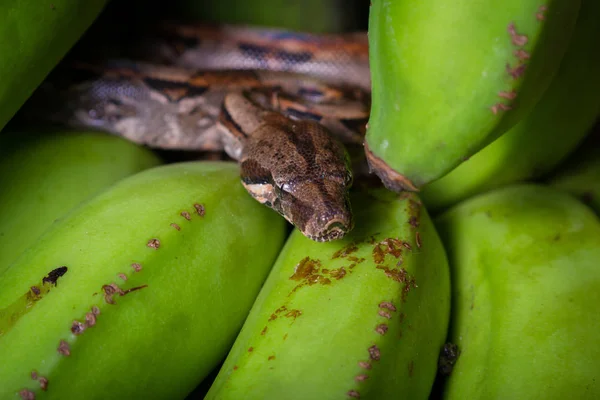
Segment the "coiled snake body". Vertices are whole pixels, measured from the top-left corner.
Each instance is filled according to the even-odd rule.
[[[348,192],[354,178],[345,145],[361,145],[370,108],[370,85],[366,34],[315,35],[247,27],[163,24],[158,35],[139,44],[130,58],[104,61],[100,63],[65,61],[42,84],[23,108],[27,116],[75,127],[94,128],[122,136],[135,142],[157,148],[193,150],[222,150],[240,163],[242,184],[255,199],[277,211],[309,238],[320,242],[341,238],[354,227]]]

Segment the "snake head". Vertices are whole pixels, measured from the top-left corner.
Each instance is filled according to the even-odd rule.
[[[246,190],[258,201],[274,209],[300,230],[308,238],[321,242],[340,239],[353,229],[354,223],[348,193],[353,179],[348,154],[342,144],[330,135],[324,127],[313,121],[288,121],[284,126],[277,123],[263,124],[248,137],[241,159],[241,178]]]

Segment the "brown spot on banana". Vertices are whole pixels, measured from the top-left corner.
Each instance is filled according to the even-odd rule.
[[[394,170],[384,161],[373,153],[370,149],[366,140],[364,144],[366,158],[371,172],[375,173],[379,177],[386,188],[395,192],[408,191],[418,192],[419,190],[410,180],[398,172]]]
[[[512,100],[516,98],[517,97],[517,93],[514,89],[508,92],[506,91],[500,91],[498,94],[498,96],[506,99]]]
[[[545,14],[547,10],[548,7],[545,5],[541,5],[540,7],[539,5],[538,11],[536,14],[536,16],[537,20],[541,21],[545,20]]]
[[[509,75],[514,79],[517,79],[521,77],[524,73],[526,68],[526,64],[520,64],[514,67],[512,67],[508,62],[506,65],[506,70]]]
[[[511,107],[505,104],[501,103],[497,103],[490,107],[490,108],[492,112],[494,115],[498,114],[499,111],[507,111],[511,109]]]
[[[517,33],[516,28],[513,21],[508,25],[507,29],[511,37],[511,40],[514,45],[519,46],[524,46],[528,41],[528,39],[526,35],[521,35]]]

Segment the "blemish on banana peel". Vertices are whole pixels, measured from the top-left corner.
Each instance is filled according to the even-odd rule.
[[[79,321],[76,320],[72,322],[71,331],[74,335],[78,335],[82,333],[83,333],[86,328],[85,324]]]
[[[356,242],[352,242],[338,250],[332,255],[332,259],[348,257],[351,254],[357,251],[358,251],[358,243]]]
[[[373,153],[370,149],[367,140],[364,143],[364,151],[370,172],[374,173],[381,181],[386,188],[392,191],[397,192],[409,191],[412,192],[418,192],[419,190],[412,181],[389,166],[384,160]]]
[[[520,64],[514,67],[512,67],[508,62],[506,65],[506,70],[509,75],[515,80],[521,77],[524,73],[526,68],[526,64]]]
[[[170,226],[174,228],[178,231],[182,230],[181,229],[180,226],[175,223],[171,223]]]
[[[129,293],[147,287],[147,285],[143,285],[131,288],[126,290],[122,290],[115,282],[110,284],[101,286],[104,293],[104,298],[107,304],[116,304],[113,297],[118,294],[120,296],[124,296]]]
[[[272,321],[276,319],[281,315],[285,317],[292,318],[296,318],[301,315],[302,315],[302,311],[297,309],[293,309],[289,310],[288,309],[285,305],[280,307],[269,317],[268,321]],[[266,332],[266,328],[262,330]]]
[[[292,318],[295,320],[298,317],[302,315],[302,311],[297,309],[293,309],[291,310],[285,314],[284,315],[285,317]]]
[[[516,80],[522,77],[525,72],[527,64],[524,62],[530,58],[530,54],[521,47],[525,46],[528,42],[528,36],[518,33],[514,22],[510,22],[507,28],[511,41],[512,45],[518,47],[513,53],[516,59],[516,63],[513,67],[510,62],[506,62],[506,72],[512,79]],[[495,116],[500,112],[504,111],[508,111],[512,109],[512,101],[518,96],[515,90],[510,91],[500,91],[497,95],[501,98],[508,100],[508,103],[499,102],[491,106],[490,109]]]
[[[395,311],[397,310],[393,303],[387,301],[383,301],[379,304],[379,308],[383,308],[387,309],[391,311]]]
[[[491,107],[490,108],[493,114],[496,115],[501,111],[507,111],[511,109],[511,107],[505,104],[501,103],[497,103]]]
[[[375,330],[378,334],[383,335],[387,332],[389,328],[388,327],[386,324],[380,324],[376,326]]]
[[[387,265],[383,265],[388,254],[397,259],[396,267],[397,266],[401,265],[402,255],[403,248],[410,251],[412,248],[408,242],[395,238],[387,238],[374,245],[372,255],[377,269],[383,270],[386,276],[404,284],[402,295],[402,300],[404,301],[407,294],[411,288],[417,287],[415,278],[409,275],[407,271],[403,268],[391,268]]]
[[[31,379],[35,381],[38,381],[42,390],[46,392],[48,385],[49,382],[47,378],[39,375],[36,370],[32,370],[31,373]]]
[[[460,351],[457,345],[453,343],[445,343],[441,351],[438,361],[438,374],[444,377],[450,376],[452,372],[454,366],[460,354]]]
[[[416,216],[415,217],[414,215],[409,218],[409,223],[413,228],[417,228],[419,226],[419,222]]]
[[[39,381],[40,385],[40,388],[44,391],[46,391],[48,387],[49,382],[47,378],[43,377],[40,377],[38,381]]]
[[[403,242],[396,238],[387,238],[374,245],[372,252],[372,257],[375,264],[382,264],[384,261],[387,254],[389,254],[396,258],[400,258],[402,254],[402,250]]]
[[[160,243],[159,239],[153,238],[154,239],[150,239],[147,243],[147,247],[155,249],[159,249],[160,247]]]
[[[358,391],[354,390],[351,390],[347,392],[347,395],[352,398],[360,398],[360,395]]]
[[[544,20],[545,18],[545,14],[547,10],[547,6],[545,5],[541,5],[540,7],[539,5],[538,11],[536,14],[536,18],[540,21]]]
[[[205,207],[201,204],[196,203],[195,202],[194,207],[198,215],[202,217],[205,215]]]
[[[411,377],[413,376],[414,366],[414,360],[411,360],[408,365],[408,376]]]
[[[58,286],[58,280],[68,272],[67,266],[61,266],[51,270],[47,275],[42,278],[40,284],[36,285],[32,285],[28,291],[14,302],[6,307],[0,310],[0,337],[10,331],[20,318],[32,310],[34,305],[46,295],[50,292],[52,288]]]
[[[100,314],[100,310],[97,306],[93,306],[90,312],[85,313],[85,322],[81,322],[77,320],[74,320],[71,327],[71,332],[75,335],[79,335],[83,333],[87,329],[96,325],[96,316]]]
[[[132,263],[131,266],[134,271],[134,272],[138,272],[142,270],[142,265],[138,263]]]
[[[513,90],[506,92],[508,91],[500,91],[498,94],[498,96],[506,99],[512,100],[516,98],[517,96],[517,94],[515,90],[513,88]]]
[[[528,43],[528,39],[526,35],[519,35],[514,24],[514,22],[512,22],[508,25],[507,29],[509,33],[511,38],[511,42],[516,46],[523,46]]]
[[[370,370],[372,367],[372,366],[369,362],[363,361],[359,361],[358,363],[359,367],[363,368],[364,369]]]
[[[526,60],[530,58],[530,54],[526,51],[522,49],[518,49],[513,52],[513,54],[520,60]]]
[[[69,344],[63,339],[61,339],[59,343],[59,345],[57,349],[58,353],[65,356],[70,356],[71,353]]]
[[[19,396],[24,400],[35,400],[35,393],[29,390],[25,389],[19,391]]]
[[[184,211],[180,213],[181,216],[185,218],[185,219],[189,221],[191,220],[191,216],[190,215],[187,211]]]
[[[276,356],[275,358],[275,355],[272,355],[268,357],[267,360],[270,361],[275,360]]]
[[[321,267],[321,261],[317,259],[312,259],[309,257],[305,257],[294,267],[294,272],[289,279],[297,281],[305,281],[305,283],[311,285],[316,283],[327,284],[331,281],[318,273]]]
[[[372,346],[368,348],[368,351],[370,359],[375,361],[379,361],[381,356],[379,348],[375,345],[372,345]]]
[[[55,287],[58,283],[58,279],[64,275],[65,275],[68,270],[69,269],[65,266],[61,266],[51,271],[50,272],[47,276],[42,279],[42,284],[47,283],[54,284]]]

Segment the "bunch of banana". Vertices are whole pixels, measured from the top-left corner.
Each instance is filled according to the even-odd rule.
[[[600,302],[600,222],[593,212],[570,195],[542,185],[522,184],[498,189],[466,200],[436,218],[435,222],[448,254],[452,284],[452,313],[449,340],[459,346],[460,354],[445,385],[444,399],[596,399],[600,397],[600,343],[597,336],[600,329],[597,306]]]
[[[596,0],[581,0],[581,7],[571,42],[553,81],[533,110],[505,134],[440,179],[425,186],[420,195],[430,211],[439,210],[476,194],[514,182],[537,178],[559,164],[579,143],[590,130],[600,112],[600,25],[600,3]]]
[[[372,106],[365,143],[365,148],[370,166],[388,188],[395,190],[416,190],[445,175],[468,158],[502,135],[530,112],[552,81],[570,41],[580,6],[580,0],[529,0],[493,1],[451,0],[395,1],[373,0],[370,12],[369,29],[370,61],[372,84]]]
[[[123,178],[145,169],[158,165],[162,162],[152,151],[115,136],[94,132],[44,131],[4,131],[0,136],[0,233],[3,249],[0,253],[0,274],[54,222],[83,201],[99,193]]]
[[[113,392],[122,398],[182,398],[226,355],[284,240],[285,230],[284,219],[249,197],[239,182],[239,172],[236,164],[224,162],[188,162],[152,168],[122,180],[76,209],[52,227],[0,276],[0,398],[103,399]]]
[[[92,23],[105,6],[108,0],[21,0],[17,1],[0,1],[0,73],[0,131],[36,88]]]
[[[402,396],[413,399],[427,399],[436,373],[438,356],[446,335],[449,316],[449,274],[446,256],[440,240],[424,207],[414,193],[399,197],[388,190],[364,190],[354,192],[352,200],[356,207],[356,229],[342,240],[328,243],[315,243],[294,230],[279,256],[224,364],[205,399],[337,399],[358,398],[387,399]]]

